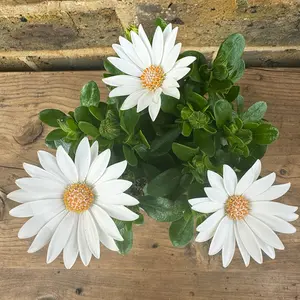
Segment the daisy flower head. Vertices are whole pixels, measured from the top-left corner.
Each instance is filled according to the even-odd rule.
[[[198,234],[196,238],[196,242],[205,242],[212,238],[209,250],[209,255],[214,255],[222,250],[222,257],[223,267],[227,267],[232,260],[235,250],[235,245],[237,244],[244,262],[247,267],[250,261],[250,257],[260,264],[263,262],[262,251],[274,260],[275,256],[275,249],[283,250],[284,246],[275,232],[284,233],[293,233],[297,230],[288,222],[296,220],[298,216],[295,212],[298,208],[294,206],[287,205],[273,201],[286,193],[290,187],[290,183],[277,185],[273,185],[277,176],[274,173],[258,179],[261,171],[261,163],[258,159],[251,168],[244,175],[238,182],[237,176],[233,169],[227,165],[223,165],[223,178],[218,174],[208,170],[208,179],[211,186],[204,189],[207,197],[191,199],[189,201],[194,211],[211,214],[206,220],[197,227]]]
[[[30,253],[36,252],[49,242],[47,254],[47,263],[52,263],[63,250],[63,260],[66,268],[71,268],[79,255],[84,265],[88,265],[93,254],[96,258],[100,258],[100,247],[101,243],[109,249],[115,251],[119,251],[115,241],[122,241],[123,239],[115,223],[112,218],[131,222],[139,216],[126,207],[139,204],[137,200],[124,192],[133,184],[129,181],[118,179],[126,168],[128,162],[124,161],[108,166],[111,154],[109,148],[98,155],[98,141],[90,147],[89,140],[85,137],[80,143],[77,149],[74,162],[61,146],[57,149],[56,156],[44,151],[38,151],[38,156],[42,168],[24,163],[24,168],[30,177],[17,179],[16,183],[20,189],[9,193],[8,198],[22,204],[10,210],[10,215],[17,217],[31,217],[21,228],[17,236],[21,239],[35,237],[28,251]]]
[[[108,85],[115,87],[110,93],[108,97],[127,96],[120,110],[126,110],[137,106],[137,113],[147,108],[153,122],[158,115],[161,105],[161,93],[180,99],[180,94],[178,89],[179,85],[177,81],[184,77],[190,70],[189,65],[196,60],[196,57],[190,56],[182,58],[177,61],[181,48],[181,43],[175,44],[178,28],[172,29],[172,25],[170,24],[162,31],[161,27],[157,27],[154,34],[152,44],[150,42],[141,24],[138,29],[138,33],[131,31],[131,42],[121,36],[119,39],[120,44],[111,45],[119,57],[109,57],[108,61],[125,74],[104,78],[103,82]]]

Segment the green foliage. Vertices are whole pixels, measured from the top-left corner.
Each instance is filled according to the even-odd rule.
[[[127,160],[129,165],[123,177],[134,182],[133,188],[129,191],[139,199],[140,204],[132,209],[140,216],[138,220],[131,222],[115,221],[125,241],[117,243],[121,254],[125,254],[131,249],[133,239],[132,224],[141,224],[145,221],[140,211],[140,207],[152,218],[161,222],[171,222],[169,233],[173,246],[181,247],[189,243],[193,237],[195,223],[203,221],[206,215],[192,213],[187,199],[205,196],[204,189],[207,184],[207,170],[212,170],[221,174],[223,164],[227,164],[243,173],[258,159],[263,157],[269,145],[277,139],[279,134],[278,129],[264,119],[267,108],[266,102],[259,101],[247,108],[237,82],[243,75],[245,66],[242,56],[245,45],[244,38],[239,34],[232,34],[222,43],[214,61],[210,63],[206,60],[203,54],[196,51],[185,51],[179,57],[193,56],[197,59],[189,66],[191,70],[179,83],[180,99],[161,94],[161,110],[156,120],[152,122],[147,111],[137,113],[136,107],[123,111],[119,110],[125,97],[108,98],[106,103],[100,101],[99,89],[95,81],[88,82],[81,91],[80,105],[67,115],[59,110],[47,109],[40,113],[40,120],[55,129],[46,136],[46,144],[54,149],[62,145],[73,159],[80,139],[86,136],[99,142],[100,151],[110,148],[112,152],[112,162]],[[107,72],[105,77],[123,74],[106,59],[104,66]],[[168,25],[161,19],[157,19],[155,23],[163,29]],[[130,30],[138,30],[134,26],[125,34],[130,40]]]

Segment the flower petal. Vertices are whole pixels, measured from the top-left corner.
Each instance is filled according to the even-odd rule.
[[[202,198],[197,198],[189,199],[188,201],[192,206],[197,204],[199,203],[208,202],[212,201],[208,198],[206,197],[200,197]]]
[[[166,95],[173,97],[177,99],[180,99],[180,93],[178,89],[179,88],[173,87],[169,87],[167,88],[162,88],[162,92]]]
[[[101,194],[97,197],[96,204],[107,204],[120,205],[133,206],[139,204],[139,201],[130,195],[123,193],[121,193],[121,194],[104,197],[101,196]]]
[[[236,222],[237,226],[237,230],[243,244],[245,248],[250,255],[254,260],[260,264],[263,262],[262,255],[261,251],[255,236],[251,229],[249,227],[244,220],[240,220]]]
[[[98,229],[99,237],[100,242],[107,248],[113,251],[119,251],[119,250],[113,238],[108,235],[98,226],[97,229]]]
[[[134,46],[135,52],[136,50],[137,55],[143,63],[143,67],[146,68],[150,66],[151,64],[151,57],[149,52],[146,46],[143,41],[137,33],[133,31],[131,31],[131,39]]]
[[[261,213],[262,214],[256,213],[255,213],[251,215],[260,220],[270,227],[273,230],[277,232],[289,234],[294,233],[296,232],[296,228],[292,225],[279,217],[273,215],[269,215]]]
[[[260,238],[256,236],[256,237],[258,244],[261,249],[262,250],[272,259],[276,258],[275,257],[275,252],[274,248],[262,241]]]
[[[227,165],[223,165],[223,181],[225,189],[227,192],[229,196],[230,196],[234,195],[237,183],[237,178],[236,174],[233,169],[229,166]]]
[[[75,218],[75,219],[72,231],[65,247],[64,246],[63,254],[63,258],[64,264],[67,269],[70,269],[74,264],[78,256],[79,251],[78,248],[78,243],[77,239],[78,231],[78,222],[79,216],[78,214]]]
[[[117,180],[112,180],[104,182],[100,182],[96,184],[93,191],[100,197],[107,197],[120,194],[124,192],[131,187],[132,183],[132,182],[126,180],[120,179],[115,179]]]
[[[124,221],[133,221],[139,218],[139,215],[135,213],[129,209],[122,205],[104,204],[101,203],[100,206],[113,218]]]
[[[18,233],[18,238],[22,239],[29,238],[30,238],[36,235],[45,224],[55,217],[60,213],[65,210],[65,206],[63,205],[58,208],[55,209],[50,212],[45,213],[37,215],[36,215],[29,219],[20,229]]]
[[[83,224],[87,242],[88,245],[90,250],[95,257],[99,259],[100,257],[100,253],[99,236],[96,225],[92,216],[88,209],[83,214]]]
[[[238,247],[244,262],[244,263],[247,268],[250,262],[250,256],[242,242],[238,232],[236,222],[234,224],[234,228],[235,238],[237,242]]]
[[[77,238],[79,253],[81,259],[84,265],[87,266],[90,262],[92,255],[92,254],[87,243],[86,237],[85,234],[84,222],[84,218],[83,214],[80,214],[79,217],[78,227],[77,234]]]
[[[141,84],[141,80],[138,78],[133,76],[127,75],[115,75],[117,76],[113,76],[107,77],[101,80],[106,84],[112,86],[121,86],[125,85],[132,86],[140,86]]]
[[[109,162],[111,154],[110,149],[107,149],[99,154],[96,159],[95,159],[91,165],[91,166],[87,175],[86,182],[91,185],[94,185],[101,177],[105,171]]]
[[[28,250],[28,253],[32,253],[38,251],[48,243],[52,237],[56,229],[64,217],[67,215],[68,211],[64,210],[58,214],[47,223],[43,226],[43,228],[39,231]]]
[[[173,78],[178,81],[178,80],[182,79],[185,75],[189,73],[190,69],[189,67],[185,67],[183,68],[175,68],[171,70],[167,73],[166,78]]]
[[[161,65],[166,74],[167,73],[174,67],[174,66],[177,60],[181,50],[182,45],[181,43],[177,43],[172,49],[167,57],[162,61]]]
[[[68,179],[63,174],[58,166],[56,159],[53,155],[45,151],[38,151],[38,156],[40,163],[43,168],[43,169],[57,177],[61,179],[63,182],[68,183],[69,183]]]
[[[243,194],[244,196],[250,200],[254,197],[265,192],[266,191],[271,187],[274,182],[276,178],[276,174],[274,172],[270,174],[255,181]]]
[[[224,203],[225,203],[228,198],[228,195],[224,189],[215,188],[207,187],[203,189],[204,190],[209,199],[214,202],[223,204]]]
[[[124,101],[121,107],[121,110],[126,110],[130,109],[134,107],[138,104],[138,100],[145,94],[148,92],[147,91],[143,89],[138,91],[137,91],[129,95]]]
[[[218,226],[215,233],[211,243],[210,246],[208,254],[210,255],[214,255],[218,253],[222,248],[224,244],[225,240],[228,236],[228,231],[231,227],[231,223],[233,223],[233,221],[226,216],[225,216],[221,221]]]
[[[98,183],[117,179],[123,174],[126,169],[127,165],[127,161],[125,160],[118,163],[116,163],[108,167],[105,171],[101,177],[98,181]]]
[[[48,264],[54,261],[61,252],[65,246],[69,238],[71,233],[74,228],[73,229],[74,222],[75,224],[76,213],[72,212],[67,212],[69,213],[65,216],[56,229],[52,237],[48,248],[47,257],[47,264]]]
[[[138,91],[141,91],[142,89],[142,87],[140,83],[137,84],[133,86],[126,86],[128,85],[119,86],[115,88],[109,93],[109,97],[111,97],[126,96]]]
[[[164,41],[166,41],[169,35],[172,31],[172,25],[170,22],[165,28],[163,32]]]
[[[90,210],[99,226],[103,231],[114,239],[116,240],[123,241],[123,238],[120,233],[116,225],[107,212],[97,205],[92,205],[90,209]]]
[[[62,146],[59,146],[56,153],[56,157],[57,163],[60,169],[64,175],[70,182],[74,183],[78,181],[78,174],[77,169],[73,161],[69,155],[66,152]]]
[[[151,104],[153,97],[153,93],[151,92],[147,92],[143,94],[139,99],[137,105],[137,113],[138,113],[145,109]]]
[[[217,173],[210,170],[208,170],[207,173],[208,181],[212,188],[217,188],[223,190],[224,190],[223,178]]]
[[[251,201],[271,201],[279,198],[285,194],[289,189],[291,185],[290,183],[286,183],[288,184],[283,184],[271,186],[269,189],[262,193],[258,195],[251,198]]]
[[[45,194],[43,194],[43,197],[39,194],[38,194],[31,192],[32,193],[23,190],[21,189],[17,190],[16,190],[8,194],[7,197],[8,198],[16,202],[23,203],[39,200],[43,199],[44,196],[45,198]],[[59,194],[59,192],[57,196],[61,195]]]
[[[109,57],[108,60],[111,63],[118,69],[124,73],[128,74],[132,76],[140,77],[142,73],[141,69],[138,67],[133,63],[120,58],[114,57]]]
[[[209,202],[198,203],[191,208],[195,211],[203,213],[212,213],[218,210],[224,206],[222,203],[218,202],[211,201]]]
[[[175,68],[179,68],[186,67],[193,63],[197,58],[193,56],[188,56],[184,57],[178,60],[175,65]]]
[[[99,148],[99,146],[98,141],[96,141],[92,144],[91,149],[91,165],[94,161],[98,156]]]
[[[288,222],[291,222],[297,220],[299,217],[299,215],[294,213],[277,213],[276,216],[277,216],[284,220]]]
[[[173,78],[169,77],[170,78],[167,78],[163,81],[162,88],[163,89],[171,88],[176,87],[176,88],[180,87],[177,81]]]
[[[224,209],[220,209],[211,215],[196,228],[197,231],[207,231],[212,229],[214,228],[215,230],[221,220],[225,215]]]
[[[141,24],[140,24],[138,28],[138,33],[140,37],[144,43],[147,48],[148,51],[151,57],[153,57],[152,48],[148,38]]]
[[[10,216],[25,218],[23,217],[29,217],[47,212],[51,212],[51,211],[61,207],[64,205],[62,200],[60,199],[52,199],[48,200],[41,200],[30,202],[25,203],[14,208],[9,211]]]
[[[273,247],[277,249],[283,250],[284,246],[278,237],[271,228],[264,223],[258,219],[250,215],[245,216],[245,221],[254,233],[264,242]]]
[[[34,178],[47,179],[60,182],[65,183],[65,181],[61,179],[61,178],[50,173],[41,168],[30,164],[24,163],[23,162],[23,167],[25,171],[26,171],[28,175]]]
[[[112,47],[116,53],[119,57],[120,58],[125,60],[129,60],[129,61],[131,60],[127,55],[121,45],[117,44],[112,44]]]
[[[77,148],[75,156],[75,165],[77,169],[78,175],[78,180],[81,182],[85,181],[91,162],[91,154],[89,141],[87,137],[86,137],[82,139]]]
[[[154,101],[150,104],[148,108],[149,114],[151,118],[152,121],[154,122],[157,117],[160,110],[161,104],[161,100],[160,95],[158,101],[159,102]]]
[[[227,236],[224,242],[222,249],[222,259],[223,267],[226,268],[231,262],[233,258],[235,251],[235,240],[234,227],[234,223],[233,221],[229,223],[229,224],[227,232]]]
[[[238,195],[242,195],[252,184],[257,179],[260,174],[261,170],[261,164],[260,160],[257,160],[254,164],[243,176],[239,181],[237,184],[235,191],[235,194]]]
[[[298,208],[297,207],[284,204],[276,202],[264,201],[254,201],[256,202],[251,202],[251,209],[252,213],[263,213],[269,215],[274,215],[279,216],[282,214],[291,214],[295,212]]]
[[[153,37],[152,48],[153,57],[152,62],[155,65],[160,65],[162,58],[164,46],[164,43],[163,34],[160,26],[159,25],[156,29]]]
[[[165,41],[164,47],[164,51],[163,55],[162,62],[161,64],[163,65],[165,61],[168,57],[175,44],[176,39],[178,31],[178,27],[177,27],[172,30],[172,31],[167,37]]]

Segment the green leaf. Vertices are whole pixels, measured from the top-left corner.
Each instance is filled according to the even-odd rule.
[[[240,79],[241,79],[245,71],[245,63],[241,58],[229,72],[229,77],[231,81],[235,83],[236,82]]]
[[[210,83],[210,87],[215,91],[217,92],[221,91],[225,91],[229,90],[232,86],[233,84],[231,80],[227,79],[226,79],[222,81],[216,79],[212,79]]]
[[[182,132],[181,132],[183,136],[188,137],[191,135],[193,129],[190,124],[189,122],[185,121],[184,123],[183,121],[182,128]]]
[[[67,124],[65,119],[58,119],[57,122],[59,125],[60,129],[61,129],[65,132],[67,133],[71,131],[68,125]]]
[[[112,140],[116,138],[120,135],[120,127],[118,118],[112,110],[108,110],[106,117],[100,124],[99,131],[101,136],[105,138],[105,139]]]
[[[209,121],[209,117],[205,114],[200,111],[195,111],[189,116],[188,120],[193,129],[198,129],[203,128],[207,125]]]
[[[93,117],[89,111],[89,108],[84,106],[79,106],[81,107],[77,107],[74,112],[74,116],[77,123],[81,122],[79,121],[90,122],[93,118]]]
[[[142,143],[149,149],[150,149],[150,145],[148,141],[142,131],[140,129],[139,134],[139,136]]]
[[[244,99],[241,95],[237,95],[239,96],[236,98],[237,107],[237,111],[240,116],[243,112],[244,108]]]
[[[148,193],[153,196],[160,197],[168,195],[172,192],[175,187],[179,184],[180,178],[180,173],[178,169],[172,168],[165,171],[157,176],[149,182],[148,187]]]
[[[155,197],[148,195],[147,196],[143,196],[139,198],[140,204],[139,204],[141,208],[145,210],[145,211],[149,216],[157,221],[162,222],[171,222],[179,219],[183,216],[183,212],[181,208],[177,203],[166,198],[160,197]]]
[[[101,107],[93,106],[89,106],[89,110],[92,115],[98,120],[100,121],[104,120],[105,116],[105,112]]]
[[[192,159],[199,151],[198,148],[195,149],[182,144],[177,143],[173,143],[172,146],[172,150],[175,155],[181,160],[184,161],[188,161]]]
[[[225,100],[218,100],[215,104],[214,109],[214,113],[216,121],[217,127],[221,128],[222,127],[227,123],[232,121],[232,108],[229,102]]]
[[[156,152],[162,149],[164,149],[166,153],[171,149],[172,144],[177,137],[179,136],[181,131],[179,127],[177,127],[172,129],[171,129],[164,134],[164,135],[156,137],[151,144],[151,152]]]
[[[263,118],[265,114],[267,109],[267,105],[266,102],[260,101],[258,102],[257,102],[250,107],[248,109],[242,116],[242,121],[243,119],[244,123],[251,122],[255,122],[259,121]]]
[[[194,221],[193,216],[191,213],[187,218],[187,216],[173,222],[172,223],[169,229],[169,236],[172,243],[175,247],[183,247],[189,243],[193,239],[194,233]]]
[[[104,61],[104,66],[105,70],[111,74],[112,75],[119,75],[124,74],[111,63],[106,59]]]
[[[73,118],[67,118],[66,123],[69,128],[73,131],[77,131],[78,129],[78,127],[76,123]]]
[[[115,220],[115,222],[118,228],[120,233],[124,240],[122,241],[116,241],[116,243],[118,247],[121,254],[126,254],[131,250],[133,243],[133,239],[132,222],[126,222],[118,220]]]
[[[193,135],[195,144],[199,147],[199,149],[209,156],[211,157],[214,155],[215,151],[215,145],[213,137],[211,134],[203,130],[195,130]]]
[[[238,96],[240,91],[240,87],[238,86],[232,86],[228,93],[225,95],[225,99],[230,102],[233,102]]]
[[[160,174],[160,170],[154,166],[149,164],[143,163],[142,162],[142,167],[146,178],[148,182],[152,180],[155,177]]]
[[[197,93],[192,90],[194,90],[194,86],[192,84],[188,83],[187,82],[184,86],[184,90],[183,95],[186,102],[188,102],[192,103],[196,110],[200,110],[204,109],[207,105],[208,104],[206,98]]]
[[[56,141],[54,140],[59,140],[67,135],[66,132],[65,132],[61,129],[56,129],[52,131],[45,137],[47,138],[45,138],[47,142]]]
[[[161,110],[166,113],[174,115],[178,117],[180,115],[178,110],[177,108],[177,104],[179,103],[178,99],[174,98],[175,97],[168,96],[164,94],[162,94],[161,97]]]
[[[62,139],[58,140],[55,140],[54,143],[56,148],[59,148],[57,147],[62,146],[67,153],[71,152],[70,151],[71,145],[71,143],[68,143],[66,142]]]
[[[130,108],[132,109],[121,111],[120,114],[120,125],[123,130],[128,134],[130,135],[134,133],[135,132],[135,128],[139,120],[140,116],[141,115],[136,112],[136,108]]]
[[[266,145],[259,145],[252,142],[248,146],[250,153],[251,156],[257,159],[261,159],[265,154],[268,146]]]
[[[188,188],[188,197],[189,199],[203,197],[205,196],[206,198],[206,195],[204,191],[204,185],[197,182],[193,182]]]
[[[188,107],[184,107],[181,111],[181,118],[184,120],[186,120],[192,115],[193,111]]]
[[[207,125],[204,127],[202,128],[207,132],[211,134],[216,134],[217,133],[217,129],[214,128],[214,127]]]
[[[55,109],[45,109],[39,113],[39,119],[44,123],[52,127],[59,127],[59,125],[57,121],[59,119],[64,119],[65,115],[66,116],[62,111]]]
[[[99,136],[99,132],[97,128],[93,125],[90,123],[84,121],[80,121],[78,124],[80,130],[87,135],[92,137],[95,138]]]
[[[157,26],[161,27],[162,31],[163,30],[167,27],[168,23],[163,19],[159,17],[155,19],[155,26],[159,27]]]
[[[277,139],[278,139],[279,135],[279,133],[278,129],[270,124],[262,124],[253,130],[253,141],[261,145],[266,145],[270,144]]]
[[[246,129],[242,129],[238,131],[236,135],[247,145],[248,144],[252,141],[252,134],[251,130]]]
[[[127,159],[128,164],[132,166],[137,166],[138,162],[138,161],[133,149],[132,149],[127,145],[123,145],[123,152],[125,159],[126,161]]]
[[[226,66],[226,65],[219,64],[221,65],[216,65],[213,69],[213,74],[214,78],[218,79],[216,80],[221,80],[221,81],[227,78],[228,76],[228,72]]]
[[[82,91],[81,89],[80,102],[81,106],[88,106],[86,107],[93,106],[98,106],[98,105],[100,101],[100,92],[97,83],[93,81],[91,81],[89,82],[83,86]]]

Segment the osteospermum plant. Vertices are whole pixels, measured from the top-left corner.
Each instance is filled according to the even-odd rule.
[[[178,29],[158,18],[154,32],[147,35],[142,26],[131,26],[113,47],[117,54],[103,62],[106,70],[103,80],[109,90],[109,95],[105,102],[100,102],[100,93],[96,82],[90,81],[81,89],[80,104],[74,111],[64,112],[54,109],[46,109],[40,113],[40,119],[46,124],[55,128],[46,137],[46,145],[56,150],[56,156],[42,151],[38,152],[41,167],[24,164],[24,168],[30,177],[16,180],[20,189],[11,193],[8,197],[23,204],[11,210],[11,215],[18,217],[31,217],[20,230],[19,238],[35,237],[28,251],[33,253],[49,243],[47,258],[48,263],[54,260],[63,250],[64,265],[69,269],[79,256],[84,264],[88,265],[92,256],[100,258],[100,244],[126,255],[133,246],[133,224],[142,224],[144,213],[157,221],[170,223],[169,236],[173,246],[182,247],[194,240],[196,227],[196,242],[206,242],[210,240],[209,255],[222,251],[223,266],[227,267],[231,261],[237,245],[247,267],[251,258],[262,264],[262,251],[272,258],[276,257],[274,249],[284,249],[283,244],[274,232],[292,233],[296,230],[289,222],[297,219],[296,208],[273,201],[288,192],[291,184],[275,185],[275,173],[260,179],[261,161],[268,147],[279,137],[278,129],[264,118],[268,105],[260,100],[245,110],[244,101],[237,83],[244,73],[245,65],[242,56],[246,44],[241,34],[230,35],[221,45],[215,59],[210,63],[201,52],[194,51],[181,52],[181,44],[176,42]]]

